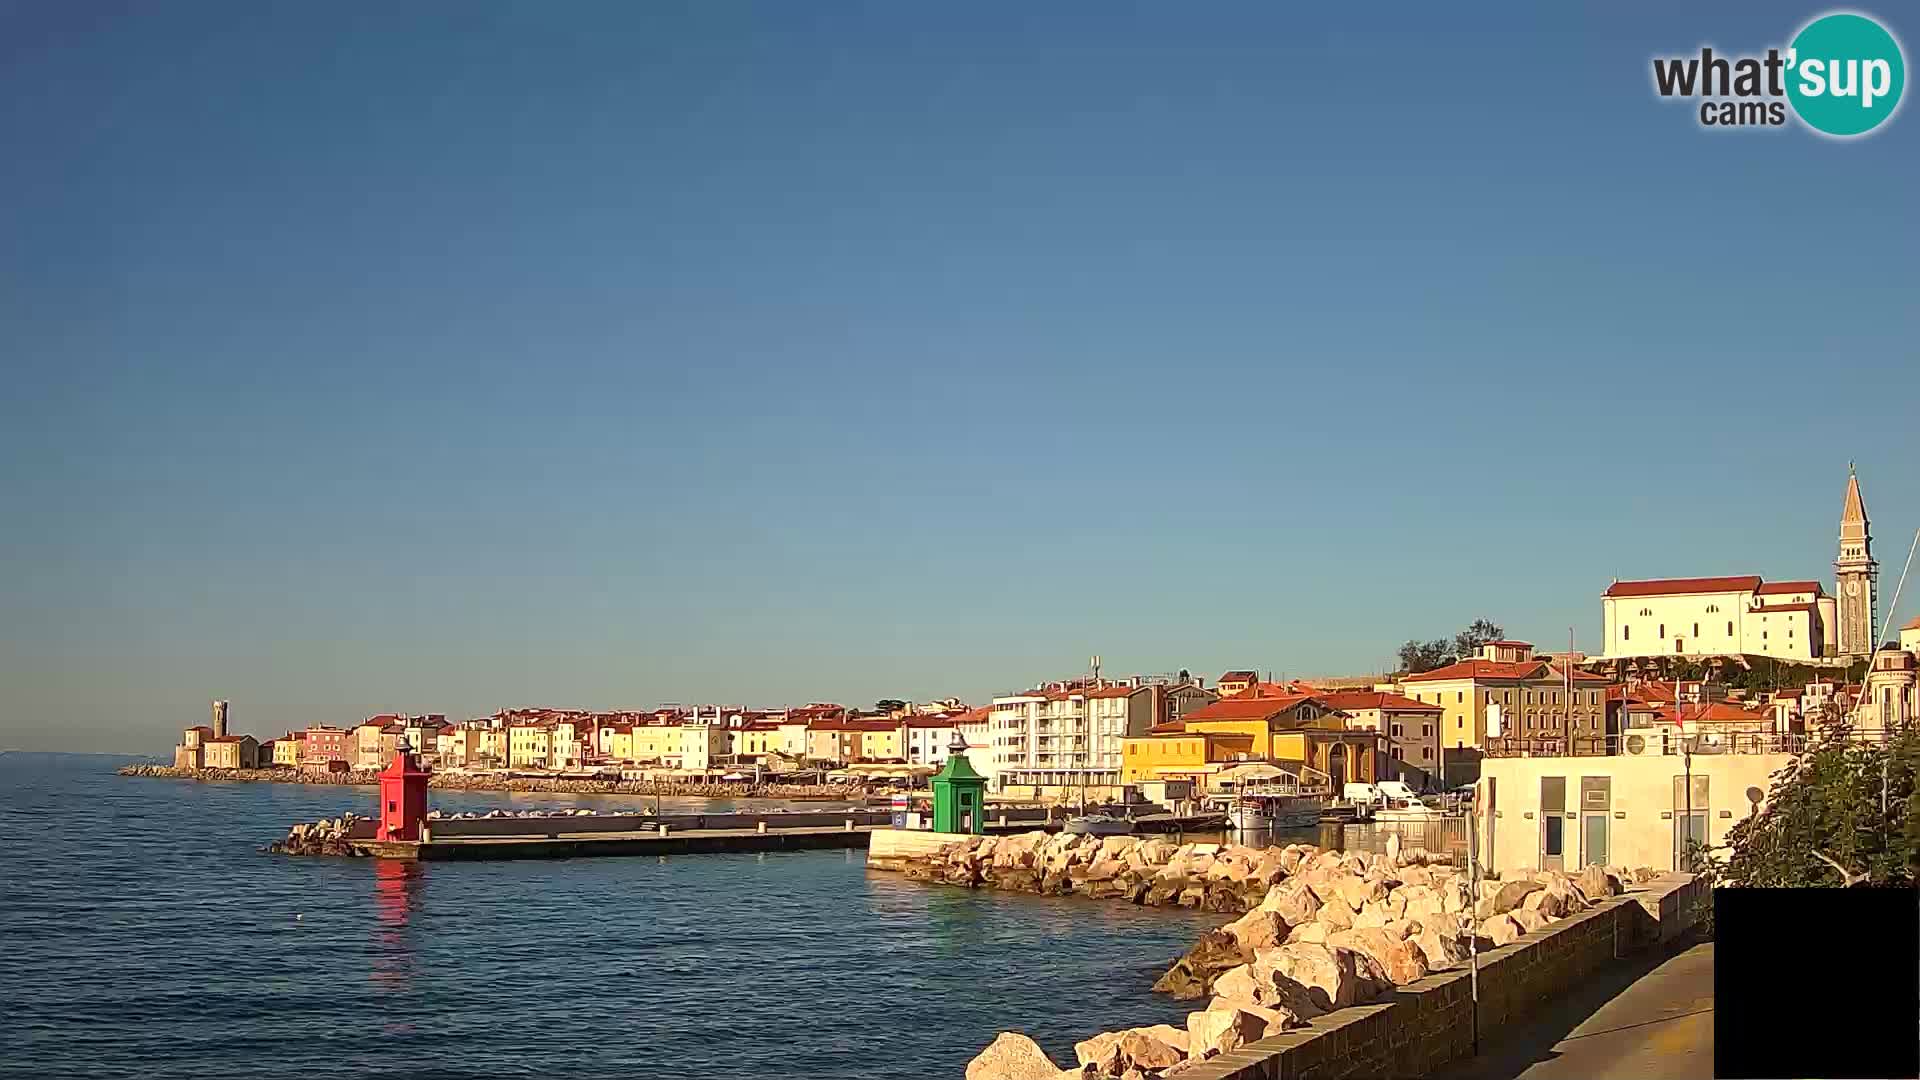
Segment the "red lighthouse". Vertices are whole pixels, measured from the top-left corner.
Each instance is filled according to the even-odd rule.
[[[385,841],[418,841],[421,837],[421,824],[427,813],[428,772],[422,769],[403,735],[389,765],[379,775],[381,811],[378,839]]]

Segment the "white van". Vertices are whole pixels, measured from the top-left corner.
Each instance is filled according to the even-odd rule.
[[[1379,794],[1388,800],[1403,802],[1413,802],[1419,800],[1419,795],[1406,782],[1395,780],[1381,781],[1376,787]]]
[[[1372,784],[1361,782],[1349,782],[1344,786],[1343,797],[1346,802],[1355,805],[1375,805],[1384,802],[1383,794],[1380,789]]]

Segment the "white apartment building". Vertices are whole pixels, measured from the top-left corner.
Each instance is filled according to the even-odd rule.
[[[1112,789],[1101,794],[1116,794],[1120,785],[1124,738],[1144,734],[1154,725],[1157,704],[1170,689],[1135,677],[1124,682],[1090,686],[1058,684],[1026,693],[996,697],[992,705],[992,746],[1000,788],[1030,787],[1068,792],[1075,789]]]
[[[905,759],[909,764],[937,766],[944,762],[963,714],[933,716],[912,716],[904,721],[904,743]]]

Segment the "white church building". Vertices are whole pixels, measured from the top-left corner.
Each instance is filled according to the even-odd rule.
[[[1817,580],[1767,582],[1755,575],[1613,582],[1602,597],[1605,650],[1602,658],[1756,656],[1798,661],[1845,660],[1873,655],[1877,563],[1872,559],[1869,526],[1857,478],[1850,467],[1841,521],[1836,594],[1828,595]]]

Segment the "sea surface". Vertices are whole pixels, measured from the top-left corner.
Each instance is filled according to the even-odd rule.
[[[270,855],[261,850],[295,822],[375,809],[372,788],[116,777],[127,757],[0,753],[0,1077],[459,1077],[924,1078],[954,1077],[1001,1030],[1025,1031],[1066,1066],[1074,1041],[1121,1026],[1182,1021],[1190,1005],[1150,993],[1150,984],[1218,915],[933,886],[865,870],[863,851],[428,864]],[[637,806],[639,797],[433,791],[432,806],[449,811],[540,806]],[[663,799],[663,809],[726,809],[729,800]]]

